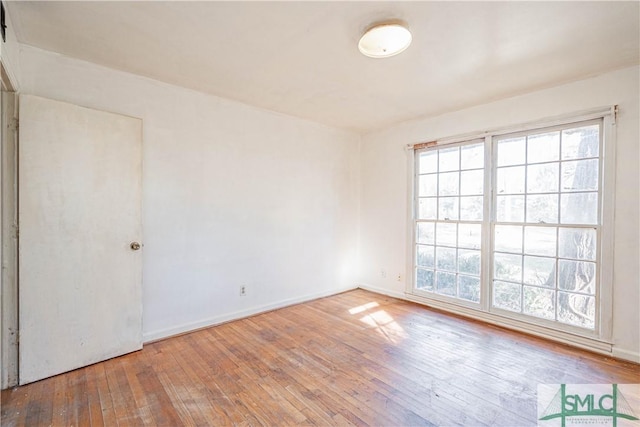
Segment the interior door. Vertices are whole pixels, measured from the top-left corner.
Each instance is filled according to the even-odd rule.
[[[19,382],[24,384],[137,350],[142,347],[141,252],[137,243],[141,241],[141,120],[23,94],[20,98],[19,165]]]

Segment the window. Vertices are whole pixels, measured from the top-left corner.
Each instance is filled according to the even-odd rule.
[[[448,145],[419,148],[415,151],[414,282],[412,290],[414,294],[563,330],[593,332],[597,330],[602,290],[600,286],[603,190],[603,119],[597,119],[552,127],[499,135]]]
[[[595,306],[597,269],[596,256],[599,227],[600,122],[549,130],[495,138],[494,145],[496,153],[495,207],[496,217],[493,226],[493,265],[492,306],[498,308],[591,329],[595,328]]]
[[[421,152],[418,157],[418,208],[416,226],[416,285],[417,289],[478,303],[480,298],[481,242],[484,198],[483,194],[484,178],[484,142],[474,143]]]

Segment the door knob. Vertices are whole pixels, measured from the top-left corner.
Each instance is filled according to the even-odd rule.
[[[132,242],[130,245],[130,248],[135,251],[139,250],[141,247],[140,243],[136,242]]]

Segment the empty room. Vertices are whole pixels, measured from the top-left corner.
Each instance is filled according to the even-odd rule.
[[[2,1],[0,53],[2,93],[1,144],[0,422],[2,426],[566,426],[640,426],[640,2],[592,1],[551,2],[177,1]]]

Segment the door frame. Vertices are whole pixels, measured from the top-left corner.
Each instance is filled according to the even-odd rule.
[[[1,124],[0,177],[1,208],[0,213],[1,220],[0,233],[0,260],[1,264],[0,285],[0,388],[4,389],[18,385],[18,359],[19,334],[18,311],[18,270],[17,266],[18,234],[17,218],[18,202],[18,164],[17,160],[18,134],[18,121],[17,94],[3,63],[0,60],[0,79],[2,95],[0,120]]]

